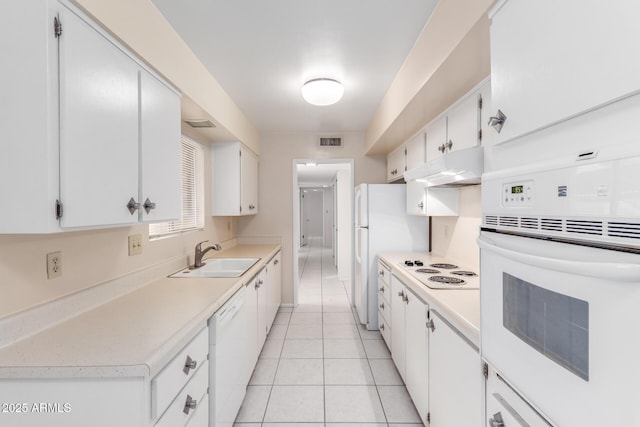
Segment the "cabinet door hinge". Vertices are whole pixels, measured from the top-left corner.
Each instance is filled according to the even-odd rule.
[[[484,374],[485,379],[488,379],[489,372],[488,365],[486,362],[483,362],[482,370],[483,376]]]
[[[61,200],[56,200],[55,215],[56,213],[56,220],[60,220],[62,218],[63,214],[63,204],[59,201]]]
[[[431,412],[427,413],[427,418],[426,416],[427,423],[430,423],[430,413]]]
[[[54,34],[56,38],[59,38],[61,36],[62,32],[62,24],[58,17],[54,17]]]
[[[239,207],[239,211],[241,214],[242,210],[242,206]]]
[[[242,150],[239,150],[239,157],[243,156],[242,155]]]
[[[481,143],[483,136],[483,132],[481,128],[478,132],[478,139]]]
[[[482,95],[479,95],[478,102],[478,109],[482,110],[483,106],[483,100]]]

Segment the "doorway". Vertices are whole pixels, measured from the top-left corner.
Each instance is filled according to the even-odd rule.
[[[353,198],[354,176],[352,159],[295,159],[293,163],[294,221],[293,228],[293,292],[294,306],[298,306],[298,291],[301,267],[304,262],[305,250],[312,243],[331,249],[333,262],[338,272],[339,279],[349,283],[348,289],[353,287]]]

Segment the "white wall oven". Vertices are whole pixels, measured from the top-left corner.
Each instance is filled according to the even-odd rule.
[[[483,358],[498,371],[506,384],[526,400],[535,413],[544,415],[548,424],[562,427],[615,425],[640,426],[640,265],[640,146],[620,147],[578,153],[575,157],[519,169],[487,173],[483,179],[483,222],[479,242],[481,253],[481,349]],[[492,408],[487,407],[487,417],[495,419]],[[487,406],[491,402],[492,390],[487,390]]]

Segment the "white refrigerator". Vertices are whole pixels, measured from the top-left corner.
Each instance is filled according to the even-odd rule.
[[[427,252],[429,239],[428,218],[408,215],[406,211],[406,184],[361,184],[355,188],[355,273],[354,296],[356,309],[360,322],[366,326],[368,330],[378,330],[377,256],[378,252],[396,251]]]

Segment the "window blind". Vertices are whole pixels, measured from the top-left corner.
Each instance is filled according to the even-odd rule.
[[[166,236],[177,233],[204,228],[204,159],[202,147],[197,143],[184,137],[181,139],[182,167],[181,187],[182,191],[181,210],[181,220],[152,224],[149,225],[149,234],[150,238],[157,238]]]

